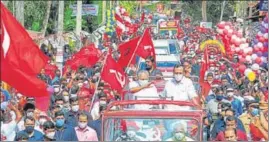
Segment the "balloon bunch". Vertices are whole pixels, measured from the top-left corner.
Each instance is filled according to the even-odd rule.
[[[230,51],[229,54],[234,55],[234,54],[238,54],[239,62],[240,63],[238,67],[239,71],[240,72],[246,76],[250,81],[254,81],[255,80],[259,70],[261,66],[263,67],[267,66],[268,54],[268,18],[266,14],[266,18],[262,21],[260,31],[256,36],[256,39],[253,40],[252,45],[252,46],[247,42],[246,38],[243,37],[242,30],[236,31],[237,30],[233,27],[231,22],[223,22],[223,21],[218,24],[217,25],[217,31],[222,38],[224,44],[227,51],[227,47]],[[252,65],[248,67],[244,64]]]
[[[261,23],[260,28],[260,30],[256,36],[256,38],[252,41],[253,53],[251,57],[253,63],[258,64],[255,66],[260,66],[265,67],[267,66],[268,58],[268,14],[267,14],[264,19]]]
[[[106,16],[106,30],[105,28],[106,34],[109,36],[107,37],[111,37],[115,31],[114,24],[115,26],[115,15],[114,17],[115,11],[112,9],[108,10],[107,9]]]
[[[251,55],[253,50],[250,46],[249,48],[249,43],[247,43],[247,40],[243,36],[242,30],[238,30],[238,31],[234,28],[231,22],[225,22],[223,21],[216,25],[218,26],[217,31],[221,37],[228,54],[234,55],[235,53],[239,55],[238,56],[240,61],[240,63],[249,62],[251,61]]]

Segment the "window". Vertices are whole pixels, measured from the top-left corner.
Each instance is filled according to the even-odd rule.
[[[174,138],[174,132],[180,132],[184,134],[187,141],[192,141],[190,140],[199,141],[200,134],[200,130],[199,123],[197,120],[189,118],[156,118],[144,117],[142,118],[127,118],[129,119],[121,118],[109,118],[105,120],[104,135],[105,136],[104,141],[163,141],[170,140]],[[110,125],[113,124],[114,122],[114,125]]]

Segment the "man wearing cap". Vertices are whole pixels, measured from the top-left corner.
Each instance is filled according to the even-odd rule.
[[[235,112],[235,116],[240,116],[243,112],[243,108],[240,100],[236,99],[234,96],[234,90],[233,86],[229,85],[228,87],[227,85],[226,96],[227,96],[226,99],[232,104],[232,108],[233,108]]]
[[[246,131],[246,133],[250,140],[250,130],[249,125],[251,124],[252,114],[251,116],[252,109],[253,111],[256,107],[256,110],[259,106],[258,102],[254,100],[247,100],[245,103],[247,104],[245,105],[247,109],[247,111],[241,115],[240,114],[239,118],[242,122],[244,126],[244,128]]]

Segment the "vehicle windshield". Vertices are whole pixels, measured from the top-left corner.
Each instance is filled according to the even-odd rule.
[[[159,62],[161,61],[158,62],[157,60],[157,67],[166,68],[171,68],[172,66],[172,68],[177,64],[179,63],[175,61],[170,62],[172,61],[167,62],[163,61]],[[141,70],[145,70],[146,64],[145,66],[145,62],[141,62],[139,68]]]
[[[199,133],[199,123],[197,120],[190,118],[133,118],[109,118],[104,121],[104,141],[199,141],[200,134]]]

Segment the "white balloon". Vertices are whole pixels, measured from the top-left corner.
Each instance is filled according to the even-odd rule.
[[[266,23],[264,24],[263,25],[267,30],[268,28],[268,23]]]
[[[252,70],[248,68],[244,71],[244,75],[247,76],[248,76],[249,73],[253,71]]]
[[[268,33],[266,33],[262,36],[266,39],[268,39]]]
[[[226,25],[224,28],[227,30],[231,29],[230,28],[230,26]]]
[[[239,46],[238,48],[237,46],[235,49],[236,52],[239,52],[240,50]]]
[[[252,56],[252,60],[255,60],[258,56],[256,54],[252,54],[251,58]]]
[[[248,48],[244,48],[243,51],[246,55],[249,51]]]
[[[246,38],[242,38],[241,41],[242,43],[246,43]]]
[[[258,44],[257,42],[257,47],[260,48],[264,47],[263,46],[263,45],[260,41]]]
[[[234,40],[238,37],[236,35],[232,35],[231,38],[233,40]]]
[[[248,47],[248,52],[253,52],[253,49],[250,47]]]
[[[251,56],[249,55],[246,56],[246,61],[251,62],[252,60],[251,61]]]
[[[251,67],[251,69],[255,71],[259,70],[259,65],[256,63],[254,63]]]
[[[217,29],[217,31],[219,34],[223,34],[223,29]]]
[[[232,28],[231,30],[230,28],[228,31],[229,34],[232,34],[233,32]]]
[[[268,61],[269,60],[265,57],[261,57],[261,61],[264,63],[267,63]]]
[[[242,44],[238,47],[242,50],[244,50],[245,47],[244,44]]]

